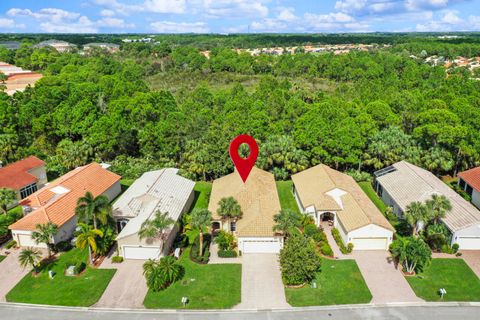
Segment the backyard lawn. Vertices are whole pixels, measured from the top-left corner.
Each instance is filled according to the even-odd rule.
[[[88,252],[85,250],[73,249],[59,256],[57,260],[46,265],[38,276],[34,277],[31,273],[27,274],[6,296],[7,302],[15,302],[39,304],[71,306],[90,306],[97,302],[103,293],[114,274],[116,270],[112,269],[95,269],[88,267],[84,273],[79,276],[69,277],[64,275],[66,265],[80,260],[87,261]],[[48,272],[50,269],[57,273],[53,279],[49,279]]]
[[[212,187],[212,183],[208,182],[196,182],[194,189],[195,194],[195,198],[191,209],[192,210],[196,208],[203,208],[201,209],[208,208],[208,206],[209,200]]]
[[[189,257],[189,248],[182,255],[179,261],[185,267],[185,274],[182,279],[173,284],[165,290],[157,292],[149,290],[144,301],[145,308],[183,308],[181,301],[182,297],[186,296],[190,300],[186,307],[187,309],[221,309],[230,308],[241,302],[241,264],[224,264],[202,265],[197,264],[191,261]]]
[[[405,277],[417,296],[427,301],[442,301],[439,292],[439,288],[445,288],[446,294],[443,299],[445,301],[480,301],[480,280],[462,259],[445,259],[432,259],[432,264],[425,272],[417,276]]]
[[[370,181],[364,181],[358,183],[360,186],[370,199],[383,214],[387,208],[387,206],[386,205],[376,193]]]
[[[309,284],[300,289],[289,288],[285,288],[287,302],[294,307],[343,304],[370,303],[372,296],[354,260],[338,260],[322,259],[321,271],[317,273],[316,282],[318,288],[312,288]]]
[[[0,256],[0,262],[2,262],[6,257],[7,256],[1,255]]]
[[[292,190],[293,184],[294,183],[290,180],[286,181],[278,181],[276,182],[277,190],[278,193],[281,206],[282,209],[290,209],[295,211],[296,212],[300,213],[300,212],[295,199]]]

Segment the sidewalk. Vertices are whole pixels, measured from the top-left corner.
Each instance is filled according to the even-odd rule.
[[[334,257],[337,259],[352,259],[354,258],[350,255],[344,255],[340,250],[335,240],[332,235],[331,230],[334,228],[327,223],[329,222],[323,222],[322,221],[321,226],[326,235],[328,242],[334,253]]]
[[[210,245],[210,258],[208,264],[229,264],[231,263],[240,264],[243,262],[243,258],[240,256],[241,257],[231,258],[222,258],[218,257],[218,246],[215,242]]]

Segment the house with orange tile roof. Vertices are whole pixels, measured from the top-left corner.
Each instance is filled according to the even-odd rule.
[[[34,156],[29,157],[10,164],[4,167],[0,167],[0,188],[8,188],[16,191],[18,200],[25,198],[43,187],[47,183],[47,179],[45,166],[45,162]]]
[[[469,170],[464,171],[458,174],[458,181],[459,185],[471,198],[472,203],[478,208],[480,209],[480,167],[476,167]]]
[[[92,163],[73,170],[54,181],[48,184],[44,187],[21,201],[25,216],[21,219],[9,226],[9,228],[12,232],[12,236],[19,246],[28,247],[42,247],[42,244],[37,245],[31,237],[33,231],[35,231],[38,224],[44,224],[51,222],[58,226],[58,232],[54,238],[54,243],[65,241],[71,238],[77,225],[77,219],[75,213],[75,209],[79,198],[85,195],[86,192],[91,192],[95,198],[100,195],[105,195],[111,202],[121,191],[120,180],[120,176],[105,169],[99,163]]]

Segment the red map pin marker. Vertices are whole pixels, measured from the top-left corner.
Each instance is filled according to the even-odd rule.
[[[252,169],[256,162],[258,155],[259,149],[257,144],[254,138],[246,134],[242,134],[233,139],[230,145],[229,151],[231,159],[240,175],[244,183],[245,183]],[[242,158],[239,154],[239,148],[242,143],[246,143],[249,147],[250,151],[248,158]]]

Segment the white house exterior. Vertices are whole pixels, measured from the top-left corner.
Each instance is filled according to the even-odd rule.
[[[291,176],[294,186],[293,192],[301,213],[310,215],[314,218],[316,225],[320,227],[321,221],[327,218],[333,220],[334,227],[338,229],[345,245],[352,243],[355,250],[387,250],[393,239],[394,229],[354,180],[349,176],[324,165],[318,165]]]
[[[480,208],[480,166],[472,169],[462,172],[458,174],[459,181],[458,181],[460,188],[466,192],[471,198],[472,203],[478,208]]]
[[[138,234],[143,223],[149,219],[154,218],[156,212],[167,213],[172,220],[177,222],[183,213],[188,211],[194,199],[194,182],[178,175],[178,169],[170,168],[160,170],[146,172],[130,186],[127,190],[115,203],[113,209],[113,214],[116,221],[119,233],[116,240],[121,255],[126,259],[156,259],[167,254],[170,250],[173,242],[178,231],[175,223],[167,232],[168,234],[166,241],[162,241],[158,239],[140,239]]]
[[[19,246],[26,247],[45,247],[45,244],[36,244],[31,235],[36,229],[37,224],[44,224],[51,222],[57,225],[58,231],[53,240],[55,244],[59,242],[69,240],[72,236],[77,224],[77,219],[75,215],[75,209],[79,198],[85,195],[87,191],[92,193],[94,197],[104,195],[111,201],[121,192],[120,179],[121,177],[109,171],[104,169],[98,163],[91,163],[91,164],[77,168],[45,186],[21,201],[25,216],[13,224],[9,226],[13,238]]]
[[[245,183],[241,179],[237,171],[215,180],[213,184],[208,208],[213,214],[214,225],[226,231],[232,232],[237,239],[238,249],[242,254],[255,253],[279,253],[283,246],[283,236],[274,232],[273,229],[274,224],[273,216],[278,213],[281,209],[274,178],[272,174],[258,168],[254,167]],[[223,221],[217,211],[220,199],[231,196],[235,198],[241,207],[242,217],[236,221]]]
[[[405,161],[400,161],[391,166],[375,172],[375,187],[376,191],[385,203],[393,208],[394,213],[401,217],[409,204],[416,201],[423,202],[431,198],[433,194],[443,195],[449,199],[453,208],[442,221],[450,231],[452,235],[451,244],[457,243],[462,250],[476,250],[480,249],[480,211],[430,172]]]

